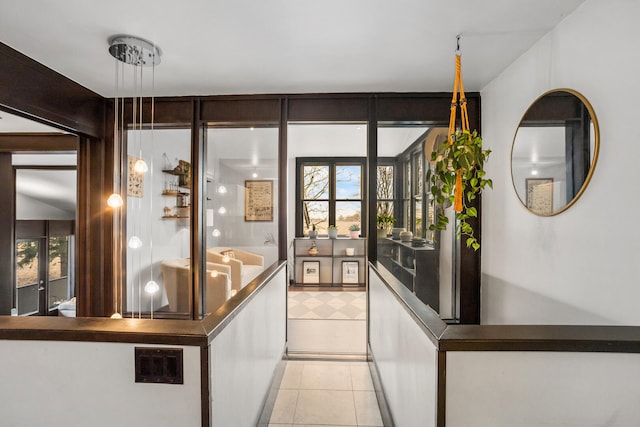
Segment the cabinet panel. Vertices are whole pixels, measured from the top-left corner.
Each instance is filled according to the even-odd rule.
[[[424,303],[439,311],[439,285],[438,252],[432,247],[412,247],[411,244],[387,238],[378,239],[378,261],[395,276]]]

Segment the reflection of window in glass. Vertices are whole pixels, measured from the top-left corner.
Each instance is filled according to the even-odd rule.
[[[27,241],[19,241],[16,245],[16,286],[18,288],[38,283],[39,276],[38,273],[39,265],[38,261],[39,249],[39,245],[38,241],[32,240]]]
[[[50,281],[62,278],[67,277],[68,273],[68,251],[69,247],[68,243],[69,241],[68,236],[57,236],[49,238],[49,279]]]
[[[414,237],[423,237],[423,227],[422,204],[422,199],[416,199],[414,206],[415,216],[415,220],[413,229]]]
[[[377,188],[377,215],[379,216],[384,214],[394,216],[394,188],[395,182],[394,177],[395,169],[393,165],[378,165],[377,170],[377,182],[376,180]]]
[[[39,284],[40,280],[39,271],[39,251],[40,249],[38,240],[20,240],[16,242],[16,306],[19,315],[27,315],[37,313],[39,309]]]
[[[54,236],[49,238],[49,270],[48,275],[49,279],[48,290],[48,305],[49,309],[53,309],[62,302],[68,299],[70,295],[71,282],[69,275],[69,236]]]

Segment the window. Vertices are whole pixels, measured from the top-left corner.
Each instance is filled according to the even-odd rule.
[[[298,197],[296,223],[296,235],[306,235],[314,227],[319,234],[328,234],[327,230],[330,225],[335,225],[338,230],[338,234],[345,235],[349,233],[349,226],[356,223],[364,231],[364,211],[363,188],[365,169],[365,158],[337,158],[333,159],[319,158],[297,158],[297,191]]]

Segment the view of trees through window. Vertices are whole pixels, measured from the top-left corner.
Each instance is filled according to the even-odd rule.
[[[357,163],[351,162],[340,162],[333,160],[308,162],[302,161],[301,173],[302,179],[301,199],[302,203],[302,230],[305,235],[314,228],[320,234],[326,234],[330,225],[336,226],[339,234],[348,234],[350,226],[354,224],[363,227],[362,209],[363,179],[363,160]]]

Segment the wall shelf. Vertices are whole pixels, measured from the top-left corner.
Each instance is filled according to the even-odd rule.
[[[366,238],[339,238],[335,239],[323,238],[311,239],[307,237],[296,237],[294,241],[294,283],[298,286],[365,286],[366,268]],[[319,265],[319,275],[317,284],[305,281],[303,272],[304,263],[310,261],[317,261]],[[342,262],[357,262],[357,281],[348,283],[344,280],[346,276],[355,279],[355,274],[350,275],[342,270],[349,267]],[[307,252],[315,240],[318,251],[318,255],[311,255]],[[346,255],[346,248],[353,248],[354,255]]]

